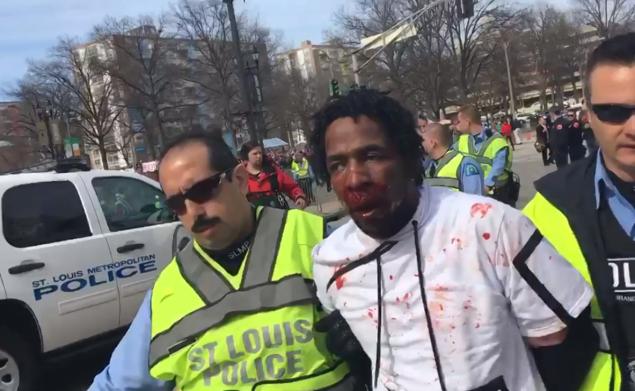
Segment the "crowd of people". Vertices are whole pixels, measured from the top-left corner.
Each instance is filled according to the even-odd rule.
[[[635,391],[635,238],[635,32],[605,40],[590,55],[586,68],[585,92],[588,119],[600,149],[585,158],[576,141],[570,148],[564,127],[578,129],[554,109],[552,118],[541,120],[544,136],[559,169],[534,183],[537,193],[522,211],[513,207],[518,188],[511,166],[513,150],[504,136],[483,126],[479,110],[467,104],[458,111],[455,138],[448,127],[419,118],[387,94],[371,89],[358,89],[330,100],[314,116],[310,145],[313,175],[331,186],[351,218],[331,233],[322,217],[295,209],[255,206],[267,191],[250,186],[252,181],[276,177],[281,192],[288,180],[275,162],[268,169],[261,148],[253,143],[241,149],[241,163],[221,139],[205,133],[186,133],[166,147],[160,158],[159,177],[168,204],[194,239],[164,268],[104,371],[97,376],[90,390],[330,390],[339,391],[395,390]],[[287,194],[300,207],[306,199],[299,188],[290,186]],[[309,169],[300,153],[291,164],[300,175]]]

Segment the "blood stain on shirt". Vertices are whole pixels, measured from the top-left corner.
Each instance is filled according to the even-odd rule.
[[[393,275],[389,275],[389,278],[391,281],[394,280],[394,276]]]
[[[336,288],[339,290],[343,287],[346,281],[346,278],[343,276],[345,275],[341,275],[337,277],[335,281]],[[342,265],[338,266],[337,265],[334,269],[334,274],[344,266]]]
[[[443,286],[443,285],[438,284],[432,287],[431,286],[431,290],[439,292],[445,292],[449,291],[449,288],[447,286]]]
[[[489,240],[491,236],[489,232],[484,232],[482,236],[484,240]]]
[[[480,323],[476,323],[475,327],[476,329],[480,328]]]
[[[480,216],[480,218],[484,218],[492,207],[492,205],[487,203],[476,203],[471,206],[470,213],[471,217],[475,217]]]

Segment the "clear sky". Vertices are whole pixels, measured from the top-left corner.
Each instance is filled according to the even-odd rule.
[[[157,15],[170,9],[175,0],[0,0],[1,9],[0,14],[0,100],[8,99],[2,91],[11,86],[25,73],[28,59],[45,59],[49,48],[55,43],[57,37],[66,36],[85,38],[95,24],[100,23],[107,15],[115,17],[145,15]],[[239,12],[247,8],[250,15],[258,18],[261,23],[284,34],[285,44],[289,46],[298,46],[300,42],[307,39],[317,43],[323,40],[323,31],[331,27],[333,23],[332,14],[344,5],[349,4],[351,0],[245,0],[235,0],[236,7]],[[524,3],[535,3],[530,0],[519,0]],[[558,0],[562,4],[568,0]]]

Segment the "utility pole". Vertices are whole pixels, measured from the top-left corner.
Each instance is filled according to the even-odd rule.
[[[251,94],[249,92],[249,84],[247,78],[247,71],[241,50],[240,39],[235,14],[233,2],[235,0],[222,0],[227,5],[228,15],[230,22],[233,42],[235,54],[238,65],[238,71],[240,82],[241,92],[246,108],[246,116],[248,129],[251,140],[256,142],[262,144],[259,132],[256,126],[254,107]]]
[[[513,88],[509,58],[508,52],[509,46],[509,42],[505,40],[503,42],[503,46],[506,64],[508,81],[508,85],[510,97],[510,107],[512,118],[516,118],[515,102],[515,98]]]

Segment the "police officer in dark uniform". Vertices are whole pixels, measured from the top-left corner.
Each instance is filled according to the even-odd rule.
[[[569,121],[562,116],[562,111],[558,108],[553,108],[550,112],[552,122],[549,133],[550,145],[553,158],[558,168],[565,167],[568,163],[568,146],[569,144],[567,131],[569,126]]]
[[[583,128],[581,122],[577,119],[575,111],[570,110],[567,114],[567,118],[569,121],[569,125],[567,129],[567,134],[568,146],[570,161],[573,162],[584,158],[586,153],[586,149],[583,144]]]

